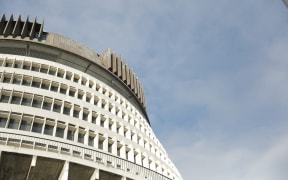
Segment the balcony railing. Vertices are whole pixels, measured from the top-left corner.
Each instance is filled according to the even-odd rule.
[[[171,179],[161,174],[151,170],[142,166],[129,161],[110,154],[87,148],[67,143],[60,142],[42,138],[36,138],[36,137],[19,134],[3,132],[0,132],[0,145],[17,146],[20,148],[27,148],[64,154],[64,155],[76,157],[85,160],[93,161],[93,162],[104,165],[111,168],[111,167],[122,170],[135,175],[140,176],[147,179],[171,180]]]

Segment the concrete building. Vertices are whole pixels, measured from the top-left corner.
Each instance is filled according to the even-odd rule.
[[[13,15],[7,18],[3,14],[0,20],[0,179],[68,179],[83,180],[87,179],[114,180],[146,179],[153,180],[166,180],[170,179],[181,180],[181,176],[169,158],[165,150],[153,132],[146,111],[146,105],[144,92],[141,83],[129,66],[118,56],[109,49],[100,55],[79,43],[63,36],[43,31],[44,22],[39,24],[36,19],[31,22],[28,17],[22,20],[20,16],[14,19]]]

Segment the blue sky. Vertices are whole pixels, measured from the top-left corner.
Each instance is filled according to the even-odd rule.
[[[0,12],[9,15],[13,13],[17,17],[20,13],[23,17],[30,15],[31,19],[38,15],[39,23],[45,17],[45,30],[67,36],[87,46],[100,53],[108,47],[120,54],[137,74],[144,87],[148,106],[148,114],[155,133],[166,149],[170,157],[176,165],[185,180],[287,180],[288,174],[288,53],[288,11],[281,0],[272,1],[268,0],[253,1],[249,0],[200,0],[164,0],[146,1],[118,0],[96,1],[89,0],[83,1],[59,0],[39,1],[32,1],[2,0],[0,4]]]

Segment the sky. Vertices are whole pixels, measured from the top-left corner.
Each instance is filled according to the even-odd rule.
[[[31,21],[37,15],[39,23],[45,18],[44,30],[69,37],[87,46],[101,54],[105,49],[110,48],[123,58],[136,73],[144,88],[147,101],[147,110],[153,130],[185,180],[287,180],[288,176],[288,34],[288,10],[281,0],[217,0],[145,0],[108,0],[104,1],[94,0],[79,1],[71,0],[50,0],[44,1],[28,0],[24,1],[14,0],[0,0],[0,12],[9,17],[12,12],[16,18],[20,13],[23,18],[29,15]]]

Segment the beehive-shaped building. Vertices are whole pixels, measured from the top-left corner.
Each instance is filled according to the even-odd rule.
[[[7,18],[3,14],[0,20],[0,171],[0,179],[68,179],[83,180],[87,179],[114,180],[146,179],[153,180],[166,180],[170,179],[181,180],[182,178],[152,130],[146,111],[145,95],[140,81],[128,65],[118,56],[109,49],[103,53],[99,54],[80,44],[66,37],[42,30],[44,23],[38,23],[37,20],[30,21],[28,17],[22,20],[20,16],[14,19],[13,15]]]

